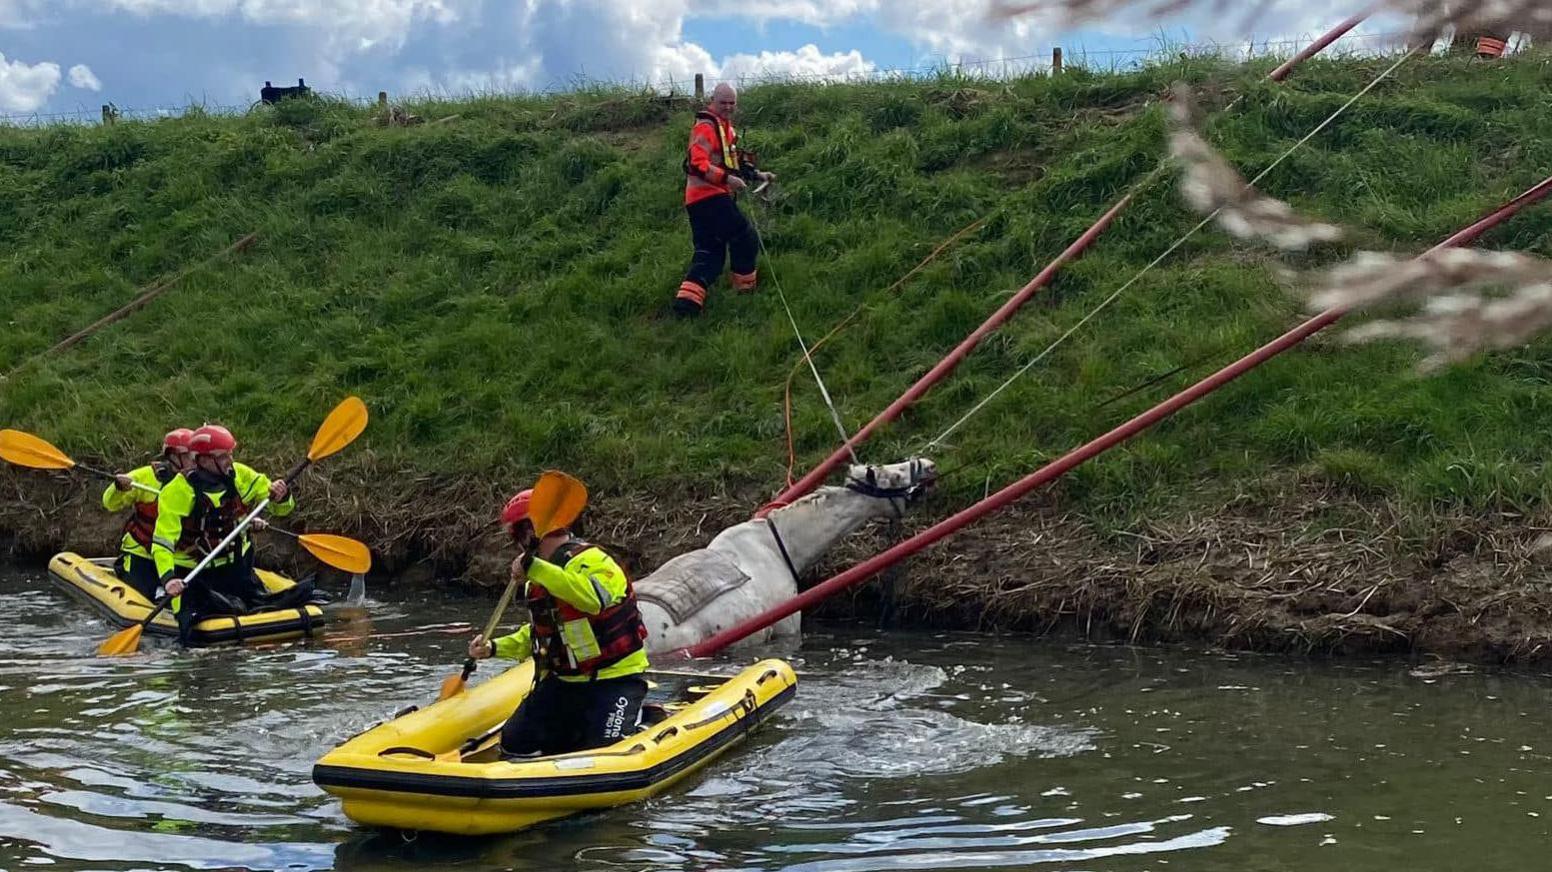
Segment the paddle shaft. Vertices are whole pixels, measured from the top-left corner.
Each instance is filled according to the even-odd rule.
[[[269,505],[270,500],[266,497],[214,548],[210,550],[188,575],[183,577],[185,591],[201,571],[251,524]],[[160,599],[153,610],[141,623],[142,628],[147,627],[172,601],[175,597],[168,595]]]
[[[117,480],[118,475],[114,473],[77,463],[76,462],[75,467],[87,472],[104,478]],[[144,492],[156,495],[160,495],[160,490],[145,484],[138,482],[132,482],[132,488]]]
[[[491,637],[497,627],[519,584],[519,578],[513,578],[509,583],[501,596],[493,613],[484,630],[483,637],[492,647],[492,654],[494,654],[494,643]],[[466,682],[475,670],[477,665],[477,660],[471,656],[465,662],[462,674],[462,681]]]
[[[288,486],[310,466],[313,462],[311,457],[304,459],[284,475],[281,480],[286,482]]]

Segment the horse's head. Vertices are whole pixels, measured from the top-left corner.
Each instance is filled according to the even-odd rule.
[[[931,460],[924,458],[914,458],[907,461],[884,465],[854,465],[850,467],[845,483],[845,488],[864,495],[887,501],[896,513],[903,513],[904,506],[922,496],[937,479],[936,465]]]

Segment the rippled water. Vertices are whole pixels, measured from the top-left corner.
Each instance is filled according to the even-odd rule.
[[[417,869],[433,864],[469,869],[717,869],[857,872],[904,869],[1245,870],[1543,868],[1552,807],[1552,739],[1545,728],[1552,680],[1545,677],[1391,664],[1328,666],[1286,660],[952,635],[834,631],[811,635],[793,661],[803,673],[798,696],[754,737],[702,774],[651,802],[496,839],[403,838],[359,829],[309,781],[310,765],[336,742],[403,706],[432,700],[440,680],[459,666],[466,622],[483,620],[484,601],[373,603],[370,622],[320,644],[184,653],[158,643],[136,659],[98,659],[91,653],[110,628],[50,588],[40,572],[0,572],[0,612],[10,618],[0,636],[0,869]]]

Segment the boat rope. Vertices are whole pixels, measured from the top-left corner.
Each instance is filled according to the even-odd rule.
[[[773,285],[802,351],[804,360],[808,365],[839,434],[843,444],[849,443],[850,439],[829,391],[813,360],[812,354],[804,338],[776,274],[770,254],[764,243],[764,234],[754,217],[754,210],[750,209],[750,223],[758,241],[759,249],[765,260],[766,270],[770,274]],[[855,451],[851,450],[852,462],[859,462]]]
[[[1046,358],[1115,301],[1174,253],[1219,215],[1221,207],[1205,217],[1069,329],[979,402],[975,406],[926,445],[924,452],[930,452],[1027,372]],[[1350,108],[1420,52],[1414,48],[1408,51],[1301,139],[1295,143],[1246,185],[1254,187],[1339,118]]]

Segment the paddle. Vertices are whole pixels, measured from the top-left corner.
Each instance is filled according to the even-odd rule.
[[[587,491],[581,482],[565,473],[551,470],[542,474],[535,486],[530,503],[529,518],[533,525],[536,538],[541,538],[572,523],[586,505]],[[471,657],[466,659],[461,674],[449,676],[442,684],[438,700],[446,700],[462,692],[477,666],[477,660]],[[482,635],[489,642],[521,580],[521,575],[514,575],[499,599],[496,607]]]
[[[170,594],[160,598],[144,620],[113,635],[99,647],[98,654],[104,656],[114,656],[132,654],[138,650],[140,640],[145,628],[176,598]],[[269,504],[267,497],[210,551],[188,575],[184,576],[185,592],[202,570],[250,525]]]
[[[0,458],[17,465],[34,469],[51,470],[79,469],[109,479],[117,479],[117,475],[111,472],[79,464],[50,443],[34,435],[20,431],[7,429],[0,431]],[[135,481],[131,487],[150,493],[160,493],[157,489]]]
[[[265,530],[278,533],[296,540],[319,560],[335,568],[354,574],[365,574],[371,568],[371,555],[367,545],[356,540],[332,534],[298,534],[268,525]]]
[[[352,443],[364,430],[368,422],[368,409],[359,397],[351,396],[341,402],[327,417],[317,432],[306,457],[280,479],[290,485],[313,463],[335,453]]]
[[[15,464],[36,469],[68,469],[77,468],[106,478],[117,479],[115,474],[79,464],[47,441],[28,433],[12,430],[0,430],[0,457]],[[327,564],[351,573],[364,573],[369,571],[371,563],[370,551],[364,544],[352,539],[328,534],[297,534],[273,527],[267,529],[298,540],[310,552]],[[153,495],[160,495],[160,489],[135,481],[134,488]]]
[[[288,484],[310,464],[338,452],[355,440],[366,428],[368,414],[365,405],[358,397],[351,396],[342,401],[326,418],[315,434],[306,459],[295,467],[286,478]],[[113,655],[135,653],[145,628],[171,601],[173,597],[163,597],[149,615],[140,623],[110,637],[99,649],[99,655]],[[323,537],[309,538],[319,549],[308,548],[321,560],[336,566],[330,558],[352,561],[340,567],[350,572],[349,566],[362,565],[361,552],[367,550],[358,543],[345,544],[343,537]],[[193,578],[270,504],[267,496],[239,525],[202,559],[193,572],[184,577],[185,589]],[[368,551],[365,555],[366,566],[370,564],[370,555]]]

